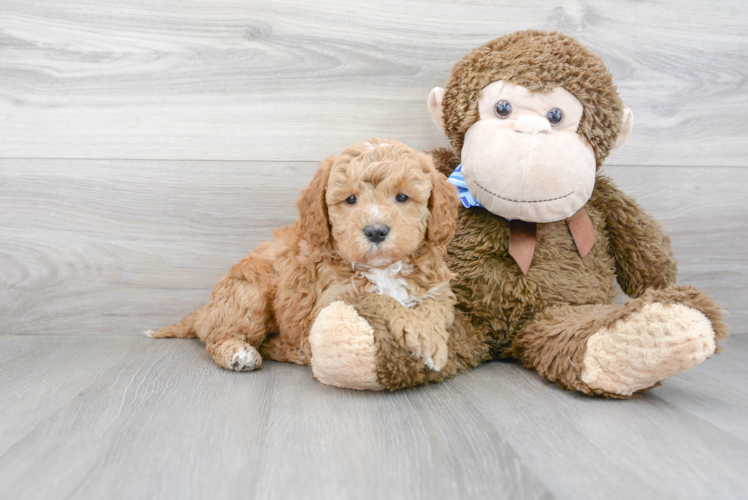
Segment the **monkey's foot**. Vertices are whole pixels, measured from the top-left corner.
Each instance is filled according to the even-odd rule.
[[[366,320],[361,318],[353,306],[337,301],[322,309],[311,329],[309,340],[312,350],[312,367],[314,376],[322,383],[339,387],[362,390],[380,390],[384,388],[377,380],[377,349],[375,345],[374,330]]]
[[[639,310],[625,316],[608,327],[600,329],[588,339],[580,379],[592,389],[628,397],[637,391],[650,388],[665,378],[687,370],[699,364],[715,352],[715,333],[711,321],[700,310],[678,303],[651,302],[642,306]]]

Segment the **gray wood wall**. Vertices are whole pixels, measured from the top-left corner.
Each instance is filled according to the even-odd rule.
[[[635,111],[635,130],[627,143],[610,157],[603,169],[660,220],[671,237],[680,265],[680,282],[699,285],[724,307],[733,333],[747,333],[748,243],[748,2],[679,0],[644,2],[630,0],[497,2],[493,0],[440,1],[166,0],[0,0],[0,334],[132,334],[173,322],[202,302],[225,270],[258,243],[270,237],[272,228],[292,222],[297,193],[309,181],[318,161],[352,143],[375,136],[398,139],[423,150],[447,144],[429,119],[424,102],[432,86],[443,85],[453,63],[474,47],[500,35],[523,28],[559,30],[577,37],[606,59],[625,102]]]

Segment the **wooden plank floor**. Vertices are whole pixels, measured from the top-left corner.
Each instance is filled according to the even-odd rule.
[[[725,309],[732,333],[748,333],[748,202],[748,2],[695,0],[527,0],[523,2],[416,0],[262,0],[1,0],[0,5],[0,500],[297,498],[748,499],[748,335],[731,337],[726,352],[634,401],[605,401],[562,392],[512,363],[491,363],[443,384],[395,393],[359,393],[327,387],[313,380],[309,368],[268,362],[256,373],[229,373],[216,368],[197,341],[158,341],[133,334],[176,321],[204,300],[225,269],[296,216],[294,203],[318,161],[352,143],[378,136],[401,140],[420,150],[448,144],[427,115],[425,101],[431,87],[444,85],[453,63],[473,48],[503,34],[526,28],[562,31],[577,37],[608,63],[624,102],[635,111],[635,128],[628,142],[607,159],[604,171],[658,219],[672,239],[681,281],[701,287]]]
[[[268,361],[255,373],[233,373],[216,368],[197,341],[114,336],[0,336],[0,496],[4,499],[101,499],[369,498],[646,499],[739,499],[748,497],[748,365],[748,335],[730,338],[725,352],[636,400],[616,401],[585,397],[559,390],[516,364],[494,362],[442,384],[393,393],[356,392],[324,386],[312,379],[310,368]]]

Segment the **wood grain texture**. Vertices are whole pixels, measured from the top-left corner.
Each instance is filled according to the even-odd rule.
[[[748,426],[743,419],[746,411],[744,404],[748,401],[748,387],[745,382],[748,378],[748,336],[734,336],[727,340],[724,353],[714,357],[706,363],[667,381],[667,390],[656,393],[662,400],[672,405],[685,410],[703,420],[739,438],[741,442],[748,443]],[[748,457],[748,446],[742,452]]]
[[[227,269],[263,240],[271,238],[273,228],[292,223],[296,216],[295,202],[301,189],[309,182],[317,165],[313,163],[184,162],[159,162],[72,160],[0,160],[0,334],[94,334],[131,335],[175,322],[202,303]],[[679,282],[697,285],[724,307],[733,333],[745,333],[748,316],[744,301],[748,290],[748,263],[744,257],[748,242],[748,204],[744,203],[748,186],[748,169],[737,168],[613,167],[605,170],[619,185],[659,219],[673,241],[673,247],[680,264]]]
[[[29,431],[27,423],[12,418],[4,424],[10,429],[22,427],[24,431],[15,433],[13,446],[0,456],[0,489],[11,498],[261,498],[457,498],[461,492],[471,497],[485,497],[493,491],[507,492],[512,498],[548,499],[548,493],[537,478],[528,475],[513,453],[491,429],[482,427],[479,417],[449,402],[449,393],[439,396],[429,392],[380,395],[338,390],[313,381],[309,368],[271,363],[250,377],[216,368],[197,341],[156,341],[142,337],[42,338],[31,344],[9,336],[1,344],[24,349],[26,361],[34,361],[34,345],[74,346],[90,355],[87,361],[79,361],[79,369],[90,367],[94,374],[102,363],[110,363],[107,373],[86,379],[84,391],[65,405],[52,410],[44,421]],[[83,382],[81,375],[62,371],[59,376],[73,387]],[[1,387],[23,393],[23,381]],[[111,356],[111,352],[129,352],[124,360]],[[462,439],[454,431],[455,425],[466,429]],[[465,453],[468,462],[458,459],[455,452]]]
[[[691,384],[676,376],[642,397],[619,405],[620,401],[602,400],[562,391],[517,365],[500,367],[490,363],[472,372],[473,378],[459,377],[452,382],[466,397],[497,426],[497,430],[517,452],[522,463],[533,464],[529,469],[543,478],[546,485],[559,498],[683,498],[696,499],[719,498],[744,498],[748,492],[748,482],[734,465],[748,460],[748,444],[736,435],[704,418],[710,404],[718,405],[712,413],[719,422],[734,417],[736,412],[744,412],[748,399],[724,386],[713,376],[707,379],[708,390],[689,392]],[[745,360],[747,336],[730,339],[730,354],[714,357],[695,369],[688,381],[718,369],[723,357],[733,362]],[[745,369],[728,370],[728,377],[744,381]],[[745,416],[740,416],[733,427],[746,427]],[[680,400],[672,395],[681,392]],[[706,391],[708,397],[700,400]]]
[[[0,283],[0,330],[3,334],[36,333],[93,333],[132,334],[166,324],[204,302],[222,274],[256,245],[272,237],[272,229],[292,222],[296,216],[295,202],[302,187],[311,179],[315,164],[272,163],[259,165],[240,162],[25,161],[0,160]]]
[[[424,150],[446,144],[426,113],[425,100],[432,86],[443,85],[453,64],[474,47],[503,34],[525,28],[559,30],[575,36],[607,60],[625,102],[634,109],[637,124],[628,144],[610,158],[609,165],[748,166],[748,77],[748,3],[739,1],[675,0],[644,2],[633,0],[535,0],[499,4],[490,0],[460,2],[415,0],[401,1],[281,0],[262,2],[239,0],[135,0],[126,3],[102,0],[3,0],[0,19],[0,157],[314,161],[349,144],[371,136],[392,137]]]
[[[3,499],[190,499],[373,498],[626,499],[742,499],[748,494],[745,430],[748,424],[744,358],[748,353],[748,337],[731,338],[726,352],[634,401],[610,401],[564,392],[514,363],[491,363],[442,384],[393,393],[356,392],[325,386],[313,380],[310,368],[267,361],[256,373],[227,372],[215,366],[197,341],[118,337],[6,336],[0,338],[0,485]]]

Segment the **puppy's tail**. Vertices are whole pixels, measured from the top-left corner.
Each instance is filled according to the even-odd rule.
[[[153,338],[197,338],[197,332],[195,328],[195,324],[198,318],[204,314],[209,304],[205,304],[191,313],[179,322],[173,325],[167,326],[157,331],[147,331],[143,334]]]

